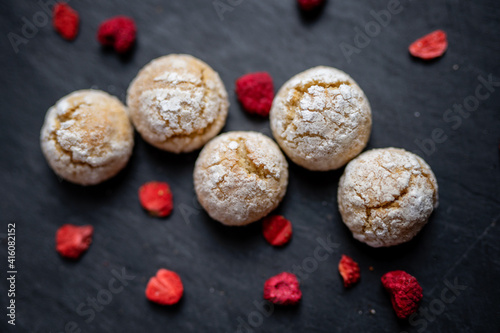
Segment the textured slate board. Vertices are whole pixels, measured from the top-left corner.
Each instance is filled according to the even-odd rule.
[[[17,223],[17,332],[62,332],[71,321],[83,332],[243,332],[416,332],[497,332],[500,326],[499,257],[500,178],[499,174],[500,94],[497,90],[454,130],[443,118],[445,111],[475,92],[479,75],[500,81],[498,57],[500,49],[500,5],[496,0],[466,1],[403,1],[404,8],[348,63],[338,44],[353,43],[356,27],[362,28],[373,19],[369,11],[386,9],[388,1],[330,1],[322,13],[314,18],[301,16],[294,1],[232,1],[235,6],[220,19],[211,1],[71,1],[82,17],[80,36],[71,44],[59,38],[47,23],[15,53],[6,37],[9,32],[21,34],[23,16],[29,20],[43,9],[34,1],[1,1],[0,71],[1,102],[0,127],[1,234],[8,221]],[[98,186],[86,188],[59,181],[46,164],[39,148],[39,132],[46,110],[61,97],[74,90],[91,87],[106,90],[124,100],[127,86],[139,69],[151,59],[173,52],[194,54],[213,66],[220,74],[229,91],[231,106],[225,130],[256,130],[270,135],[269,122],[244,115],[234,96],[233,81],[244,72],[267,70],[273,75],[277,88],[293,75],[314,65],[329,65],[348,71],[368,94],[373,110],[374,126],[369,148],[395,146],[418,152],[415,140],[429,138],[433,130],[441,127],[448,138],[430,154],[422,154],[437,176],[440,188],[440,206],[420,235],[408,244],[391,249],[373,249],[355,241],[341,221],[336,205],[336,189],[342,170],[323,173],[309,172],[291,164],[288,193],[278,211],[293,220],[295,230],[291,244],[281,250],[270,247],[261,236],[259,224],[237,229],[224,227],[209,219],[196,203],[191,174],[198,152],[178,156],[162,152],[146,144],[136,135],[134,154],[127,168],[112,180]],[[423,308],[432,305],[438,316],[420,314],[415,325],[397,320],[379,280],[384,271],[402,269],[416,275],[424,288]],[[256,314],[265,278],[303,264],[312,272],[302,279],[303,302],[295,308],[276,308],[269,317]],[[140,36],[132,56],[124,59],[100,48],[95,39],[96,28],[103,19],[120,13],[136,18]],[[92,248],[75,264],[61,259],[54,250],[54,233],[62,223],[93,224],[96,230]],[[160,267],[172,268],[182,276],[186,294],[179,305],[166,309],[149,303],[143,295],[147,280]],[[136,195],[139,185],[154,178],[170,182],[175,198],[175,212],[166,221],[149,217],[139,207]],[[406,53],[409,42],[439,27],[449,32],[450,49],[443,58],[426,64],[413,59]],[[343,290],[336,266],[342,252],[350,255],[361,264],[362,280],[353,290]],[[439,301],[446,281],[455,281],[467,288],[442,310]],[[116,269],[135,277],[117,294],[105,293]],[[328,235],[338,245],[325,261],[313,263],[314,251]],[[99,295],[104,300],[112,294],[112,300],[91,318],[86,304],[78,314],[76,308]],[[1,240],[2,280],[6,270],[6,239]],[[0,284],[1,308],[6,309],[6,280]],[[0,331],[13,331],[2,312]]]

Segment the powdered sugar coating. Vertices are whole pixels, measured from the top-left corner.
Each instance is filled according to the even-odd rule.
[[[130,109],[132,122],[143,138],[151,144],[161,149],[176,153],[192,151],[201,147],[221,130],[224,125],[229,105],[225,88],[218,74],[209,66],[200,60],[188,55],[179,55],[173,54],[153,60],[141,70],[128,89],[127,103]]]
[[[285,194],[288,182],[288,165],[284,156],[274,141],[262,134],[255,132],[228,132],[213,139],[202,150],[196,162],[194,173],[194,182],[198,200],[212,218],[226,225],[241,226],[258,220],[265,216],[277,207]]]
[[[436,179],[432,171],[423,159],[416,155],[402,149],[392,148],[370,150],[362,154],[348,164],[343,175],[340,180],[338,191],[338,204],[343,221],[349,228],[355,238],[373,247],[392,246],[407,242],[417,234],[427,222],[432,212],[438,205],[438,187]]]
[[[118,99],[102,91],[96,90],[80,90],[64,97],[48,110],[41,132],[41,144],[42,150],[50,166],[61,177],[69,181],[83,185],[91,185],[99,183],[115,175],[125,166],[131,156],[133,145],[133,130],[129,120],[126,108]]]
[[[369,139],[371,128],[371,109],[368,101],[363,91],[349,75],[335,68],[320,66],[308,70],[293,77],[282,86],[273,103],[270,116],[272,132],[275,138],[288,157],[296,163],[308,169],[322,171],[337,169],[341,167],[362,151]]]

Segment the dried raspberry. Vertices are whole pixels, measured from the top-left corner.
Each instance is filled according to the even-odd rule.
[[[281,246],[287,243],[290,239],[292,235],[292,226],[291,222],[283,217],[284,216],[275,215],[266,217],[263,221],[263,234],[265,238],[271,245],[276,246]]]
[[[437,30],[433,32],[418,39],[409,46],[409,52],[415,57],[427,60],[433,59],[442,56],[445,52],[447,48],[448,44],[447,40],[447,36],[445,32],[441,30]]]
[[[423,296],[421,287],[416,278],[403,271],[391,271],[382,276],[381,280],[384,287],[390,294],[392,304],[397,316],[402,319],[408,318],[413,313],[417,311],[419,302],[420,302]]]
[[[172,305],[177,303],[182,298],[184,289],[181,279],[177,273],[164,269],[159,269],[155,276],[151,277],[146,288],[145,293],[147,299],[158,304],[163,305]]]
[[[236,93],[240,102],[245,110],[250,113],[259,115],[264,117],[268,116],[271,108],[274,96],[274,90],[273,81],[270,75],[266,72],[259,72],[247,74],[239,78],[236,82]]]
[[[79,16],[77,12],[64,2],[61,2],[56,4],[53,8],[53,25],[56,31],[64,38],[68,40],[74,40],[78,32],[79,24]]]
[[[159,217],[163,217],[168,216],[171,212],[173,208],[173,196],[171,192],[168,184],[164,182],[150,182],[141,186],[139,190],[139,199],[141,204],[144,209],[148,211],[151,215]]]
[[[264,299],[268,300],[275,304],[286,305],[292,305],[296,304],[300,301],[302,294],[299,287],[299,281],[295,275],[287,272],[284,272],[270,278],[265,282],[264,289]]]
[[[310,11],[318,8],[322,6],[325,1],[326,0],[298,0],[298,3],[301,9],[306,11]]]
[[[81,254],[87,250],[92,242],[93,228],[91,225],[79,226],[69,224],[65,224],[57,230],[56,237],[56,249],[59,254],[64,257],[68,258],[75,259],[79,258]]]
[[[103,22],[99,27],[97,37],[98,41],[104,46],[111,46],[119,53],[126,53],[131,49],[135,41],[137,29],[135,23],[131,18],[123,16],[117,16]]]
[[[350,256],[342,255],[341,259],[338,266],[339,271],[344,281],[344,287],[348,288],[352,286],[358,282],[360,278],[360,270],[359,266]]]

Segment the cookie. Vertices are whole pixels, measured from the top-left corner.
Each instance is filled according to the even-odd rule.
[[[143,68],[132,82],[128,90],[127,102],[133,124],[144,140],[156,147],[174,153],[189,152],[200,148],[213,137],[218,134],[225,124],[229,105],[226,89],[218,74],[204,62],[189,55],[181,55],[173,54],[153,60]]]
[[[48,110],[45,119],[41,132],[41,148],[48,163],[57,175],[71,182],[83,185],[92,185],[100,183],[112,177],[125,167],[131,155],[133,146],[133,129],[128,117],[126,108],[117,98],[98,90],[78,90],[64,97]]]
[[[420,157],[403,149],[391,148],[369,150],[350,162],[340,180],[338,190],[338,205],[343,221],[353,234],[354,238],[373,247],[384,247],[396,245],[409,241],[418,233],[427,222],[432,212],[438,205],[438,187],[436,179],[429,165]]]
[[[274,137],[287,156],[295,163],[307,169],[317,171],[337,170],[361,152],[366,145],[370,135],[372,122],[370,105],[364,93],[354,80],[347,74],[335,68],[321,66],[310,69],[293,77],[282,86],[273,102],[270,115],[271,126]]]
[[[194,177],[195,190],[200,203],[209,215],[214,219],[226,225],[237,226],[242,226],[261,219],[277,207],[285,194],[288,182],[288,166],[285,158],[276,143],[265,135],[255,132],[241,132],[228,132],[213,139],[203,148],[195,164]]]

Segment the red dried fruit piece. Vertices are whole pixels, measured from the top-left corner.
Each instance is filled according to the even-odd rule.
[[[93,230],[93,226],[89,225],[82,226],[78,226],[69,224],[65,224],[58,229],[56,235],[56,251],[62,256],[67,258],[76,259],[80,257],[80,255],[88,249],[92,241]]]
[[[147,299],[158,304],[163,305],[172,305],[177,303],[182,298],[184,289],[181,279],[177,273],[164,269],[159,269],[155,276],[150,278],[146,288],[145,293]]]
[[[53,8],[53,25],[56,31],[64,38],[68,40],[74,40],[78,32],[79,24],[79,16],[77,12],[64,2],[61,2],[56,4]]]
[[[296,304],[300,301],[302,294],[299,287],[299,281],[295,275],[287,272],[284,272],[270,278],[265,282],[264,289],[264,299],[268,300],[275,304],[286,305],[292,305]]]
[[[263,221],[263,233],[264,237],[271,245],[276,246],[281,246],[289,242],[292,235],[292,225],[290,221],[279,215],[267,216]]]
[[[135,41],[137,29],[135,23],[131,18],[124,16],[117,16],[103,22],[99,27],[97,37],[98,41],[104,46],[111,46],[119,53],[126,53],[131,49]]]
[[[423,296],[421,287],[416,278],[403,271],[391,271],[382,276],[381,280],[384,287],[390,294],[392,304],[398,318],[404,319],[409,317],[412,314],[417,311],[419,303]]]
[[[418,39],[409,46],[409,52],[415,57],[420,58],[426,60],[430,60],[442,56],[445,52],[448,46],[447,37],[446,33],[441,30],[437,30]]]
[[[344,281],[344,287],[348,288],[357,283],[360,279],[360,270],[359,266],[350,256],[342,255],[341,259],[338,265],[339,271]]]
[[[253,73],[247,74],[239,78],[236,82],[236,93],[240,102],[245,110],[250,113],[259,115],[264,117],[268,116],[271,108],[274,96],[274,90],[273,81],[270,75],[266,72],[257,72]]]
[[[141,204],[144,209],[148,211],[151,215],[159,217],[163,217],[168,216],[171,212],[173,208],[173,196],[171,192],[168,184],[164,182],[157,182],[149,182],[141,186],[139,190],[139,199]]]
[[[299,5],[302,10],[308,11],[313,10],[322,6],[325,1],[326,0],[298,0]]]

